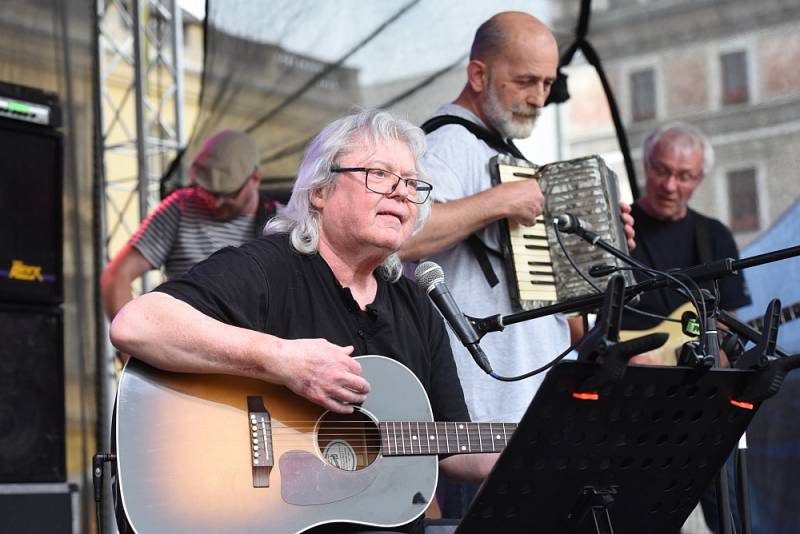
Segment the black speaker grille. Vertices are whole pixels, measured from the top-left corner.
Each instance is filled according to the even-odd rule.
[[[62,315],[59,308],[40,309],[3,306],[0,310],[0,482],[65,482],[65,431]]]

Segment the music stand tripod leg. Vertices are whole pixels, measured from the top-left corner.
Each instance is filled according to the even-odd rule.
[[[610,516],[609,509],[614,504],[614,496],[618,492],[615,486],[602,487],[586,486],[577,500],[570,513],[564,526],[564,531],[567,532],[577,533],[586,516],[591,512],[594,526],[597,534],[614,534]]]

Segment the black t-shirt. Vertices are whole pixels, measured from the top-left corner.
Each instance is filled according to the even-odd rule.
[[[689,209],[687,216],[677,221],[664,221],[656,219],[647,214],[638,204],[633,204],[632,213],[635,221],[636,247],[631,254],[646,265],[662,270],[694,266],[702,263],[697,240],[697,224],[704,224],[708,231],[708,239],[706,245],[710,247],[710,259],[714,260],[728,257],[738,259],[738,251],[731,232],[720,222]],[[636,308],[663,316],[668,316],[688,300],[672,289],[661,289],[643,294]],[[742,273],[719,280],[719,305],[721,309],[734,310],[750,303],[750,297]],[[626,311],[623,317],[623,329],[646,329],[656,326],[661,320],[644,316]],[[636,274],[637,281],[646,280],[646,275]]]
[[[322,338],[341,346],[353,345],[353,356],[372,354],[384,355],[403,363],[419,378],[429,397],[436,421],[470,421],[443,322],[421,290],[406,278],[390,283],[378,278],[378,289],[374,302],[361,310],[348,289],[339,284],[326,262],[317,254],[300,254],[290,247],[287,233],[258,238],[239,247],[222,249],[194,267],[182,277],[163,284],[156,289],[186,302],[203,313],[225,323],[270,334],[285,339]]]
[[[287,233],[257,238],[237,248],[230,247],[220,250],[179,278],[165,283],[155,289],[186,302],[203,313],[228,324],[268,333],[284,339],[323,338],[337,345],[354,347],[353,356],[372,354],[384,355],[403,363],[415,374],[425,388],[437,421],[470,421],[443,321],[422,291],[405,277],[392,284],[379,278],[376,299],[362,311],[347,288],[341,286],[326,262],[317,254],[307,255],[298,253],[290,246]],[[365,528],[330,525],[314,528],[315,533],[358,531]],[[422,518],[390,531],[422,532]]]

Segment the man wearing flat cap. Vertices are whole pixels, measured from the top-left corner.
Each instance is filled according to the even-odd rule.
[[[149,270],[163,268],[168,279],[174,278],[182,274],[217,250],[226,246],[236,246],[259,235],[267,219],[275,213],[276,203],[259,192],[260,173],[258,148],[252,138],[246,134],[235,130],[224,130],[208,138],[191,165],[192,185],[174,192],[162,201],[140,226],[128,243],[116,255],[101,275],[101,292],[107,317],[113,318],[122,306],[133,298],[131,283]]]

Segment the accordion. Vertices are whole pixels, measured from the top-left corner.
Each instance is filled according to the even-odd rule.
[[[553,226],[553,217],[566,212],[579,218],[584,226],[615,247],[627,253],[628,249],[622,222],[619,216],[619,200],[616,174],[608,168],[599,156],[592,156],[538,166],[526,161],[501,154],[492,158],[490,165],[493,185],[528,179],[537,179],[545,198],[544,211],[533,226],[523,226],[507,220],[501,221],[501,245],[512,301],[522,309],[529,310],[597,292],[587,281],[589,268],[597,264],[625,266],[619,259],[575,235],[561,233],[562,249]],[[607,277],[590,279],[603,290],[606,286]],[[628,286],[634,282],[632,271],[622,271]]]

